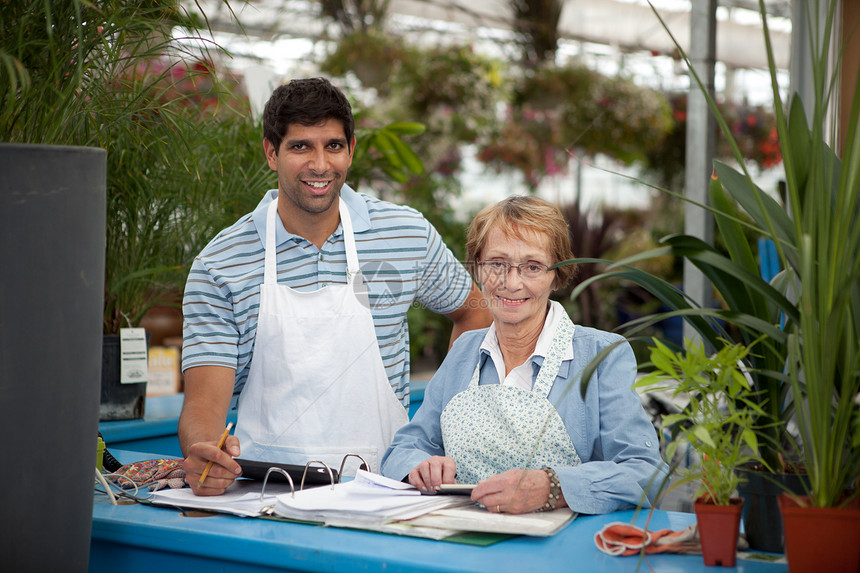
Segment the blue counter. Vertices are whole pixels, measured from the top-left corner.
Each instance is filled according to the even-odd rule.
[[[140,419],[113,421],[103,421],[99,423],[99,429],[109,450],[117,449],[156,453],[169,457],[182,457],[177,435],[178,423],[185,394],[179,394],[165,396],[151,396],[146,398],[145,417]],[[235,421],[235,412],[232,419]]]
[[[592,536],[605,525],[614,521],[629,522],[635,513],[631,510],[602,516],[581,516],[556,535],[549,538],[518,537],[482,547],[367,532],[223,515],[187,517],[175,509],[136,504],[112,506],[105,496],[95,496],[93,514],[90,571],[146,572],[183,570],[213,572],[303,571],[316,573],[329,571],[446,572],[528,573],[534,571],[553,573],[557,571],[624,572],[636,570],[637,557],[612,557],[598,552]],[[181,395],[148,399],[146,419],[99,424],[108,446],[122,463],[163,456],[179,456],[175,430],[182,401]],[[701,556],[657,555],[648,558],[651,568],[662,573],[714,572],[785,573],[787,565],[739,560],[736,568],[705,568]],[[682,529],[695,521],[693,513],[655,511],[649,529]],[[640,514],[636,524],[644,525],[647,514]],[[640,571],[649,571],[644,563]]]
[[[549,538],[517,537],[484,547],[351,530],[223,515],[185,518],[179,510],[138,504],[113,506],[101,496],[94,503],[90,571],[97,572],[116,570],[127,572],[180,571],[233,572],[296,571],[317,573],[343,571],[425,572],[456,571],[476,573],[585,571],[590,572],[626,572],[635,570],[638,557],[612,557],[597,551],[593,541],[594,534],[607,523],[632,520],[633,512],[627,511],[601,516],[580,516],[559,533]],[[693,573],[717,570],[705,567],[700,555],[655,555],[648,558],[651,568],[662,573]],[[656,511],[651,522],[651,529],[681,529],[695,521],[693,514]],[[775,573],[788,571],[786,565],[739,560],[736,568],[719,568],[720,572]],[[641,514],[637,523],[643,524],[647,515]],[[649,571],[644,563],[641,571]]]

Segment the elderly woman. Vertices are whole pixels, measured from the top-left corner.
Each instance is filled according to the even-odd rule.
[[[571,281],[574,266],[552,266],[572,257],[567,223],[557,208],[536,197],[511,197],[478,213],[468,231],[467,256],[494,320],[490,328],[465,333],[458,339],[426,389],[423,403],[411,422],[399,430],[382,461],[382,474],[395,479],[406,479],[420,490],[434,490],[444,483],[477,483],[470,497],[493,512],[522,513],[568,507],[579,513],[600,514],[652,502],[667,468],[659,453],[657,435],[632,387],[637,366],[631,347],[617,335],[573,324],[560,304],[549,300],[550,293]],[[601,350],[616,343],[621,343],[602,361],[590,381],[586,398],[582,399],[579,386],[582,370]]]

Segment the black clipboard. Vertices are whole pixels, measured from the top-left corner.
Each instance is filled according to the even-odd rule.
[[[288,464],[233,458],[242,467],[242,477],[263,481],[269,469],[273,467],[282,469],[289,474],[297,488],[302,481],[304,475],[304,486],[334,485],[339,480],[337,470],[330,470],[325,467],[309,465],[305,476],[305,465]],[[273,482],[288,483],[288,479],[278,472],[272,472],[269,476],[269,481]]]

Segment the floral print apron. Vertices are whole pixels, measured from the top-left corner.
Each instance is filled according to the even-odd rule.
[[[441,427],[445,454],[456,461],[457,483],[475,483],[512,468],[533,469],[544,467],[580,465],[581,461],[557,411],[547,398],[574,332],[574,325],[565,313],[557,328],[551,344],[531,391],[501,384],[479,385],[480,359],[467,389],[454,396],[445,407],[441,416]]]

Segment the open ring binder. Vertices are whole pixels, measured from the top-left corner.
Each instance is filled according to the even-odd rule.
[[[575,514],[567,507],[550,512],[516,515],[492,513],[475,505],[468,496],[425,496],[411,485],[363,470],[359,471],[353,480],[336,484],[335,471],[321,461],[314,460],[302,465],[289,466],[295,471],[289,471],[269,462],[255,462],[268,467],[259,481],[238,479],[220,496],[198,496],[189,488],[159,490],[152,493],[151,503],[185,509],[192,508],[250,517],[286,520],[362,529],[437,539],[448,539],[465,531],[541,536],[552,535],[574,518]],[[307,478],[325,476],[329,487],[308,487],[303,491],[295,488],[299,475]],[[276,478],[290,483],[290,496],[285,487],[271,484]]]
[[[370,471],[370,467],[361,455],[355,454],[346,454],[343,458],[341,462],[338,474],[338,483],[342,481],[344,467],[346,462],[348,458],[353,457],[358,458],[361,462],[360,468],[366,471]]]
[[[260,503],[264,502],[266,489],[270,475],[274,472],[282,475],[289,481],[291,492],[291,498],[295,498],[295,488],[293,480],[288,471],[282,467],[272,466],[267,469],[263,482],[260,494]],[[331,489],[334,490],[335,482],[335,478],[329,466],[324,462],[317,460],[307,461],[304,467],[302,474],[302,480],[300,486],[300,491],[304,491],[304,485],[308,470],[313,464],[321,464],[328,473],[330,480]],[[341,461],[340,469],[338,476],[337,483],[340,483],[344,466],[347,459],[352,456],[359,458],[362,463],[362,468],[368,468],[366,461],[360,456],[356,454],[347,454]],[[276,506],[272,504],[261,509],[262,512],[270,515]]]
[[[272,472],[280,473],[286,477],[289,482],[291,490],[291,497],[295,498],[295,490],[294,483],[291,477],[287,471],[281,468],[275,467],[270,467],[267,471],[264,479],[260,495],[260,502],[264,501],[266,487],[269,477]]]
[[[355,457],[360,461],[360,468],[369,472],[369,466],[364,458],[357,454],[347,454],[342,458],[338,472],[321,460],[312,460],[303,465],[278,463],[269,461],[260,461],[235,458],[236,462],[240,464],[243,477],[264,481],[264,486],[269,481],[281,480],[280,476],[284,477],[295,491],[294,483],[300,481],[299,491],[305,489],[305,485],[312,486],[329,485],[333,486],[342,481],[343,473],[348,458]],[[275,473],[271,470],[280,470]]]
[[[305,465],[300,486],[300,490],[304,490],[304,484],[308,469],[312,464],[321,464],[328,472],[330,479],[331,488],[334,489],[336,481],[329,466],[323,462],[318,460],[311,460],[313,461],[308,461]],[[338,482],[339,482],[340,477],[339,475]]]

